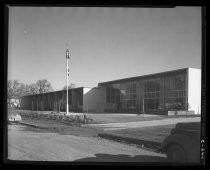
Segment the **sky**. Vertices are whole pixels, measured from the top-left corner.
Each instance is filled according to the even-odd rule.
[[[201,68],[201,7],[150,8],[96,7],[9,7],[8,63],[8,79],[16,79],[23,83],[28,84],[34,83],[38,80],[42,79],[46,79],[51,83],[54,90],[61,90],[66,84],[66,43],[68,43],[71,56],[69,62],[70,72],[69,83],[73,83],[78,87],[96,87],[98,83],[108,81],[137,76],[179,69],[188,67],[197,68]]]

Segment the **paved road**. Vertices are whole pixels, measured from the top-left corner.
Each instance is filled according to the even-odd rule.
[[[143,121],[133,122],[116,123],[112,123],[96,124],[87,124],[82,126],[86,126],[102,128],[104,131],[111,130],[117,130],[124,129],[135,128],[148,127],[162,125],[166,125],[175,124],[179,122],[198,122],[200,121],[200,117],[187,118],[181,117],[179,118],[174,118],[158,120]]]
[[[165,155],[146,150],[141,149],[134,146],[99,138],[93,137],[82,137],[70,135],[63,135],[55,133],[36,131],[27,130],[27,127],[20,125],[8,125],[8,159],[13,160],[24,160],[47,161],[89,161],[98,162],[96,161],[105,162],[166,162]]]

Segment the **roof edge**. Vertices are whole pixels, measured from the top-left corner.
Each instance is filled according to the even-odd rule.
[[[138,78],[143,78],[152,76],[156,76],[157,75],[170,73],[182,71],[186,71],[190,68],[192,67],[187,67],[185,68],[184,68],[173,70],[166,71],[162,72],[149,74],[138,76],[131,77],[119,79],[109,81],[103,82],[98,83],[98,87],[100,85],[111,83],[117,82],[120,81],[118,82],[123,81],[130,80]],[[198,67],[197,69],[199,69]]]

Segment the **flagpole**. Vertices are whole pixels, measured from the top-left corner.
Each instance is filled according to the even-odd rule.
[[[69,69],[68,63],[69,55],[69,51],[67,46],[66,53],[66,88],[67,86],[66,91],[67,95],[66,98],[67,96],[66,102],[67,100],[66,107],[66,115],[70,114],[69,113],[69,109],[68,98],[68,83]]]

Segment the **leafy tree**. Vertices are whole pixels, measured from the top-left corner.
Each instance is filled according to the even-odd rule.
[[[71,83],[68,87],[68,89],[75,88],[77,86],[75,84]],[[67,86],[65,86],[64,85],[63,90],[66,90],[67,88]]]
[[[51,91],[53,91],[53,89],[50,82],[48,80],[44,79],[40,80],[39,79],[36,83],[37,89],[38,87],[38,93],[43,93]]]
[[[33,83],[28,86],[29,92],[29,94],[38,94],[39,93],[38,86],[34,83]]]

